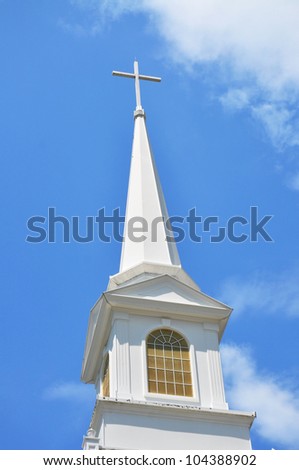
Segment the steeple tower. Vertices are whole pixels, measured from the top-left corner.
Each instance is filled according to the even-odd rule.
[[[136,106],[134,117],[134,133],[123,246],[119,272],[111,277],[107,288],[91,310],[82,369],[82,380],[87,383],[94,383],[96,388],[96,403],[89,430],[83,441],[83,449],[251,449],[249,430],[254,418],[254,413],[229,410],[225,398],[219,344],[231,312],[231,308],[204,294],[182,268],[170,224],[163,194],[146,130],[145,114],[141,104],[139,80],[161,81],[160,79],[139,74],[138,63],[134,62],[134,73],[113,72],[113,75],[135,78]]]

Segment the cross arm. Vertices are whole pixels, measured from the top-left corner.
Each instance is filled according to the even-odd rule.
[[[133,73],[128,73],[116,71],[113,71],[112,74],[114,76],[119,76],[129,78],[136,78],[136,75]],[[141,75],[138,75],[139,79],[151,81],[157,82],[161,82],[161,78],[152,76],[143,75],[139,74]]]
[[[117,71],[113,71],[112,74],[114,76],[118,76],[130,78],[135,78],[135,74],[131,73],[126,73]]]

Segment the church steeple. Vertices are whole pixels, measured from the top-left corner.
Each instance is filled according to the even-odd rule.
[[[226,402],[220,356],[219,345],[232,309],[203,293],[181,267],[175,243],[165,237],[173,235],[163,222],[168,220],[167,210],[147,134],[144,111],[141,105],[139,79],[159,81],[157,77],[139,76],[138,65],[135,61],[133,74],[118,72],[114,74],[135,79],[136,97],[135,126],[121,263],[119,273],[111,277],[108,287],[91,310],[82,368],[82,381],[96,385],[96,403],[88,432],[83,441],[83,449],[251,449],[249,429],[255,417],[254,413],[229,410]],[[138,219],[142,229],[134,233],[134,228],[138,227]],[[142,236],[141,241],[134,240],[134,236]]]
[[[134,75],[120,72],[113,72],[114,75],[129,77],[135,79],[136,101],[136,109],[134,115],[135,122],[130,174],[127,200],[124,237],[120,267],[120,273],[135,266],[146,263],[180,267],[180,261],[170,224],[166,205],[150,144],[146,127],[145,116],[141,103],[139,80],[161,81],[161,78],[139,75],[138,61],[134,61]]]

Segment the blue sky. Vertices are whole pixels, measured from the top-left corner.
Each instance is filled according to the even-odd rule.
[[[80,374],[89,310],[107,285],[109,276],[118,272],[121,246],[118,242],[64,243],[58,229],[56,243],[27,243],[27,220],[34,215],[47,216],[48,207],[56,207],[57,214],[67,217],[78,215],[83,222],[104,206],[108,214],[117,206],[124,213],[132,142],[134,98],[133,81],[111,77],[112,70],[132,71],[134,58],[138,58],[141,73],[163,77],[161,84],[142,83],[142,101],[147,114],[147,125],[170,215],[185,216],[193,206],[202,217],[218,215],[222,224],[235,215],[248,217],[251,206],[257,206],[260,216],[274,215],[266,227],[274,241],[211,243],[206,236],[201,244],[185,239],[178,247],[183,266],[206,293],[233,306],[234,310],[223,339],[222,353],[227,396],[231,409],[257,410],[258,417],[252,430],[253,447],[257,449],[299,449],[299,348],[298,344],[299,312],[299,219],[299,118],[298,113],[299,79],[299,6],[297,0],[271,0],[213,1],[173,0],[110,1],[88,0],[0,0],[0,42],[1,72],[0,105],[1,199],[1,285],[1,359],[1,448],[6,449],[79,449],[88,426],[95,399],[92,386],[80,384]]]

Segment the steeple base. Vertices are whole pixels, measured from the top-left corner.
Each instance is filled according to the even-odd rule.
[[[146,450],[155,449],[159,450],[166,449],[182,450],[195,449],[213,450],[217,449],[229,450],[251,450],[251,444],[249,431],[255,416],[254,413],[239,412],[226,410],[205,409],[189,406],[175,406],[133,401],[126,401],[100,398],[97,402],[91,425],[95,432],[92,444],[98,446],[95,448],[103,449]],[[83,448],[88,449],[90,437],[86,436],[83,443]]]
[[[159,263],[146,262],[142,262],[126,270],[111,276],[109,282],[107,291],[128,285],[139,282],[142,280],[148,279],[166,274],[173,277],[181,282],[186,285],[200,292],[200,288],[184,270],[180,265],[166,265]]]

